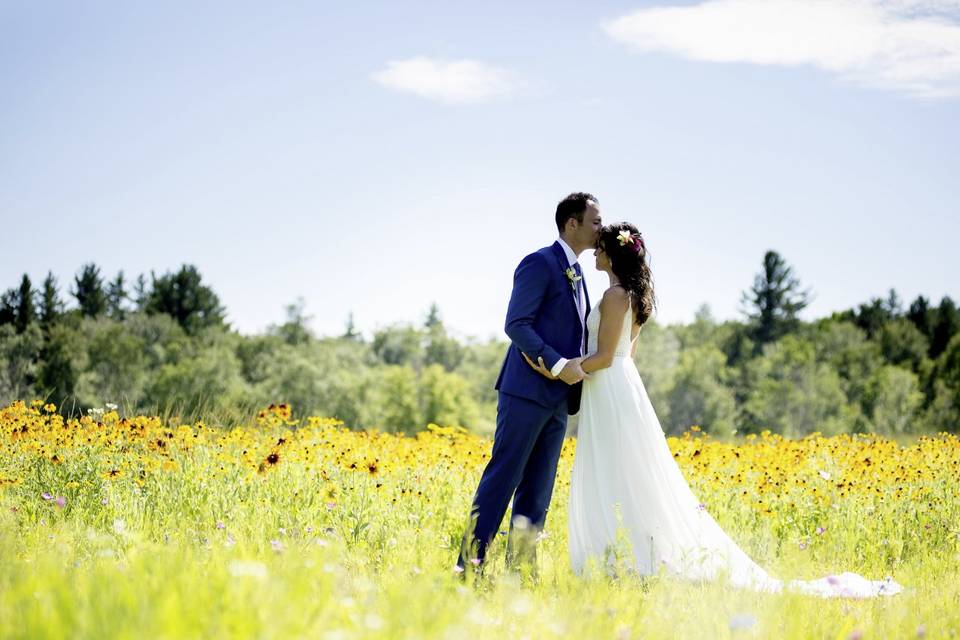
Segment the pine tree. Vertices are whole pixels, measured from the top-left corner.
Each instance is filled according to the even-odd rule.
[[[342,336],[343,339],[353,341],[361,341],[361,335],[356,329],[353,311],[349,312],[344,334]]]
[[[891,313],[890,306],[891,301],[878,298],[872,298],[869,303],[860,304],[858,308],[852,315],[852,321],[859,327],[864,330],[871,339],[877,336],[884,325],[896,318],[896,314]]]
[[[99,267],[92,263],[83,266],[79,275],[75,277],[75,288],[73,294],[77,301],[81,315],[88,317],[96,317],[102,315],[107,309],[107,296],[104,289]]]
[[[202,283],[201,275],[194,265],[183,265],[178,272],[166,274],[153,280],[152,288],[145,306],[145,311],[150,314],[165,313],[174,318],[189,335],[194,335],[204,328],[223,324],[225,311],[214,291]]]
[[[751,322],[750,337],[754,340],[756,353],[762,350],[763,345],[776,341],[794,329],[798,323],[797,314],[808,305],[810,293],[800,289],[800,283],[780,255],[774,251],[768,251],[764,256],[762,272],[757,275],[750,291],[743,293],[742,298],[746,313]]]
[[[150,292],[148,288],[147,280],[145,275],[141,273],[137,278],[134,285],[133,300],[137,311],[144,311],[146,307],[149,298]]]
[[[936,322],[933,331],[930,348],[930,358],[936,358],[944,352],[952,337],[960,332],[960,312],[950,297],[943,297],[936,313]]]
[[[107,285],[107,311],[109,316],[118,320],[123,320],[126,314],[125,302],[129,297],[125,287],[125,279],[122,269],[114,280]]]
[[[59,318],[63,311],[63,303],[60,298],[56,280],[52,272],[48,272],[48,274],[44,281],[40,299],[40,322],[42,327],[46,330]]]
[[[432,303],[428,311],[424,326],[429,330],[438,327],[442,327],[442,322],[438,305],[436,303]]]
[[[0,296],[0,326],[16,323],[17,311],[19,305],[18,298],[18,293],[17,289],[9,289]]]
[[[887,299],[885,302],[885,306],[891,318],[896,318],[901,317],[903,312],[901,300],[895,289],[891,288],[888,293]]]
[[[932,341],[935,315],[930,308],[928,299],[921,295],[916,298],[911,304],[906,314],[906,318],[915,325],[918,330],[930,341]]]
[[[24,273],[18,293],[18,304],[15,322],[15,327],[18,333],[23,333],[29,325],[36,321],[36,311],[34,301],[34,292],[32,288],[32,284],[27,274]]]

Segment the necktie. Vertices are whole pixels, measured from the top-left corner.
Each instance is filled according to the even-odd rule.
[[[582,271],[578,262],[573,265],[575,273],[579,277],[576,281],[576,303],[581,322],[582,335],[581,348],[581,355],[585,354],[586,344],[585,309],[584,310],[583,287]]]
[[[576,290],[577,306],[582,319],[583,314],[582,289],[583,285],[582,272],[581,268],[578,262],[573,264],[573,268],[578,278],[576,281]]]

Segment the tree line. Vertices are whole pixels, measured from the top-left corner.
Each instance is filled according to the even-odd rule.
[[[492,389],[506,348],[504,340],[454,339],[434,304],[419,323],[398,323],[379,329],[368,339],[357,332],[351,317],[340,336],[315,336],[301,300],[286,307],[286,320],[259,335],[244,336],[228,327],[220,299],[192,264],[162,275],[105,278],[96,264],[83,265],[63,293],[52,272],[36,289],[27,275],[0,297],[0,404],[33,397],[45,398],[70,415],[115,402],[129,413],[146,412],[189,419],[243,417],[259,405],[288,401],[299,414],[334,415],[353,427],[414,432],[431,422],[491,432],[495,421],[496,392]],[[809,323],[798,318],[811,297],[782,257],[772,250],[765,255],[754,282],[742,293],[743,319],[717,322],[704,306],[691,324],[663,325],[651,320],[641,331],[636,362],[666,432],[679,433],[694,425],[720,436],[770,430],[795,437],[811,433],[875,432],[891,435],[960,430],[960,312],[948,296],[935,305],[922,296],[905,306],[895,292]]]

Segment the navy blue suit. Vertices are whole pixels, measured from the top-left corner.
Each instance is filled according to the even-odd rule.
[[[542,529],[551,497],[568,416],[579,411],[581,384],[569,385],[559,380],[551,380],[534,371],[521,356],[525,352],[535,363],[540,356],[549,370],[562,357],[569,359],[581,356],[581,346],[585,341],[574,291],[565,272],[569,266],[563,248],[557,242],[525,257],[516,270],[504,329],[511,341],[495,388],[499,391],[497,422],[491,459],[485,468],[473,501],[470,530],[466,534],[458,564],[463,567],[470,558],[484,561],[487,547],[496,535],[511,498],[513,502],[513,519],[523,515],[536,530]],[[589,299],[583,286],[586,302],[585,315],[589,310]]]

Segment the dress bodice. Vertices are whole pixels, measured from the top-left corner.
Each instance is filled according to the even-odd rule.
[[[614,355],[621,357],[629,357],[631,350],[631,338],[633,322],[632,305],[628,301],[628,305],[625,315],[623,324]],[[601,314],[599,303],[589,313],[586,323],[588,331],[588,338],[587,353],[592,354],[598,352],[598,340]]]

